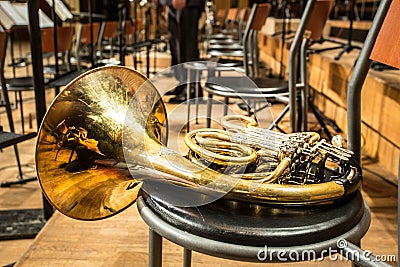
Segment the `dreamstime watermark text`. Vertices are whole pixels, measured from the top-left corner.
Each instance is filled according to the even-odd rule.
[[[329,247],[319,252],[315,250],[311,249],[298,250],[282,249],[272,249],[265,245],[264,248],[259,250],[257,254],[257,258],[259,261],[282,262],[311,261],[323,261],[324,259],[328,259],[335,262],[338,261],[349,261],[358,262],[361,260],[366,260],[378,262],[396,262],[396,255],[373,255],[371,251],[365,250],[356,251],[352,250],[348,251],[344,249],[349,245],[345,239],[339,239],[337,242],[336,247]]]

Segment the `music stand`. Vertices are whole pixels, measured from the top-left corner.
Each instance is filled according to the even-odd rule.
[[[155,23],[156,27],[155,31],[154,40],[151,42],[155,45],[154,49],[153,60],[153,74],[156,74],[157,72],[157,67],[156,69],[157,63],[157,52],[159,52],[159,44],[163,44],[166,45],[166,42],[162,36],[160,28],[160,15],[161,11],[160,8],[161,6],[160,5],[156,5],[155,8],[155,15],[156,13]]]
[[[46,0],[46,1],[54,11],[60,19],[62,21],[72,21],[74,17],[73,15],[66,5],[60,0]],[[54,21],[54,16],[53,19]]]
[[[343,45],[342,49],[334,58],[335,60],[339,60],[344,53],[350,53],[353,49],[357,49],[361,50],[361,48],[360,46],[356,46],[352,44],[353,30],[353,25],[355,13],[354,11],[354,7],[356,2],[355,0],[352,0],[348,2],[348,9],[347,11],[350,24],[349,26],[349,30],[348,34],[347,43]]]
[[[30,38],[32,58],[33,77],[35,92],[35,102],[37,123],[37,127],[40,128],[41,124],[46,112],[45,86],[43,72],[43,64],[41,44],[41,40],[39,24],[39,0],[31,0],[27,2],[28,6],[28,13]],[[43,211],[45,220],[48,220],[54,212],[53,207],[42,193]]]
[[[118,4],[118,22],[120,27],[119,38],[119,55],[120,59],[119,60],[122,66],[126,65],[125,64],[125,45],[124,38],[126,18],[127,8],[125,2],[123,1],[124,2]]]
[[[307,131],[308,120],[307,119],[308,108],[310,108],[321,127],[321,129],[325,134],[329,141],[332,139],[332,135],[326,125],[328,124],[337,132],[341,132],[341,130],[336,123],[328,118],[320,111],[317,108],[314,104],[309,94],[307,62],[307,53],[314,52],[309,50],[309,47],[317,41],[321,40],[323,31],[330,12],[333,5],[333,1],[329,1],[319,0],[325,2],[323,6],[321,3],[321,8],[318,13],[313,12],[307,25],[306,30],[312,33],[308,37],[304,39],[300,51],[300,64],[302,79],[304,86],[302,93],[302,99],[303,105],[302,110],[302,114],[299,118],[298,124],[299,128],[302,123],[303,125],[302,130]]]
[[[281,2],[282,22],[282,31],[277,33],[273,34],[273,36],[281,35],[281,47],[280,62],[279,79],[283,79],[283,65],[284,49],[286,42],[286,38],[288,34],[292,33],[291,28],[291,17],[289,8],[288,0],[284,0]],[[287,24],[286,26],[286,21],[288,18],[288,25]],[[288,26],[288,30],[285,29]]]
[[[154,42],[149,39],[149,29],[151,22],[151,15],[149,3],[145,2],[144,5],[146,5],[146,10],[144,14],[144,20],[145,40],[140,42],[138,42],[136,32],[133,36],[133,43],[132,47],[133,59],[133,64],[135,69],[137,69],[137,66],[138,62],[136,53],[142,48],[145,47],[146,49],[146,74],[148,78],[150,74],[149,64],[150,66],[150,48]],[[137,10],[140,5],[141,6],[140,0],[132,0],[133,4],[133,16],[134,26],[135,32],[138,28],[138,17]],[[139,2],[139,6],[138,5]]]
[[[0,24],[8,31],[12,32],[16,28],[26,28],[29,24],[28,20],[28,16],[27,3],[15,3],[8,1],[0,1]],[[9,46],[11,58],[11,65],[13,68],[13,75],[15,78],[15,67],[20,66],[25,66],[28,64],[25,57],[20,58],[16,61],[14,54],[14,39],[12,34],[10,34],[10,46]],[[51,19],[41,10],[39,8],[39,13],[38,15],[40,28],[47,28],[52,27],[53,23]]]
[[[138,63],[136,55],[137,52],[144,48],[146,49],[146,76],[149,77],[150,75],[150,50],[152,46],[157,40],[153,39],[152,41],[150,38],[150,25],[152,24],[151,7],[152,4],[148,2],[144,2],[143,5],[140,2],[140,6],[144,6],[145,10],[143,15],[144,19],[144,41],[137,41],[137,37],[134,33],[134,39],[132,47],[132,51],[134,54],[134,68],[137,69],[137,63]],[[137,2],[138,0],[133,0],[134,6],[134,22],[135,32],[138,28],[137,9],[138,7]]]

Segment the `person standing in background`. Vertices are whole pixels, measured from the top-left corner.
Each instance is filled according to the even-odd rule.
[[[198,37],[198,33],[199,21],[201,14],[204,10],[205,0],[160,0],[160,5],[165,5],[169,7],[168,20],[168,28],[169,42],[171,53],[171,67],[185,62],[199,60]],[[167,95],[176,95],[168,101],[171,103],[180,103],[187,100],[186,91],[186,85],[184,85],[187,81],[187,71],[180,65],[175,71],[174,75],[181,85],[178,85],[174,90],[167,92]]]

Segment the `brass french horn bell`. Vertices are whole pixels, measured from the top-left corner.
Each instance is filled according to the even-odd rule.
[[[350,173],[340,181],[332,181],[319,184],[291,185],[267,183],[255,184],[251,181],[223,174],[192,162],[166,147],[167,125],[166,109],[156,88],[141,74],[132,69],[118,66],[106,66],[88,71],[67,85],[51,104],[39,130],[36,149],[36,163],[38,178],[44,194],[55,208],[64,214],[75,219],[94,220],[112,216],[130,206],[136,199],[143,183],[152,179],[162,179],[173,184],[232,199],[260,203],[294,204],[299,205],[329,203],[357,189],[360,182]],[[343,180],[350,180],[353,185],[348,187]]]
[[[141,85],[146,82],[146,77],[128,68],[114,67],[107,67],[92,70],[75,79],[56,97],[46,114],[39,131],[36,150],[36,163],[38,178],[43,191],[45,195],[53,206],[67,216],[78,219],[96,219],[110,216],[122,210],[135,201],[140,188],[139,184],[132,178],[127,168],[119,166],[124,160],[122,145],[122,129],[129,102]],[[153,131],[161,133],[158,137],[161,142],[165,131],[164,125],[166,121],[165,111],[153,114],[159,122],[159,128]],[[160,109],[165,109],[161,101],[152,104]],[[140,121],[144,130],[147,121]]]

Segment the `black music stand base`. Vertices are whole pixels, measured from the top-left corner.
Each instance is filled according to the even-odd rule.
[[[342,132],[342,131],[338,125],[332,120],[324,115],[314,104],[310,98],[309,98],[308,102],[308,106],[311,110],[311,111],[318,122],[320,126],[319,132],[323,132],[328,140],[332,140],[332,135],[327,126],[328,125],[332,127],[334,131],[338,133]],[[285,107],[273,122],[268,129],[269,130],[273,130],[274,128],[278,130],[283,133],[285,133],[285,131],[281,129],[278,125],[278,124],[283,118],[290,108],[288,104]],[[301,122],[299,122],[299,125],[301,125]]]
[[[308,106],[311,110],[318,122],[320,126],[321,127],[319,131],[321,131],[325,133],[326,137],[328,140],[332,140],[332,135],[328,128],[327,129],[327,125],[329,125],[333,128],[335,132],[339,133],[343,131],[339,128],[339,127],[334,121],[327,117],[315,106],[313,102],[309,98],[308,102]]]
[[[361,47],[352,45],[351,44],[348,44],[344,45],[342,49],[334,58],[335,60],[339,60],[344,53],[349,53],[354,49],[362,50],[361,49]]]
[[[332,50],[343,48],[345,44],[342,42],[329,38],[321,37],[320,40],[314,41],[312,41],[310,45],[307,53],[314,54]],[[321,44],[325,42],[328,42],[339,45],[337,46],[330,47],[318,49],[311,49],[310,47],[314,44]]]
[[[29,182],[36,181],[37,179],[37,177],[31,177],[29,178],[20,179],[13,181],[6,181],[1,183],[0,186],[0,187],[4,188],[7,187],[11,187],[13,185],[20,185],[25,184]]]
[[[348,8],[348,16],[350,23],[349,31],[348,35],[347,42],[343,47],[341,51],[333,58],[338,61],[345,52],[348,53],[352,51],[353,49],[357,49],[361,50],[361,47],[352,45],[353,29],[354,15],[355,0],[351,0],[350,5]]]

